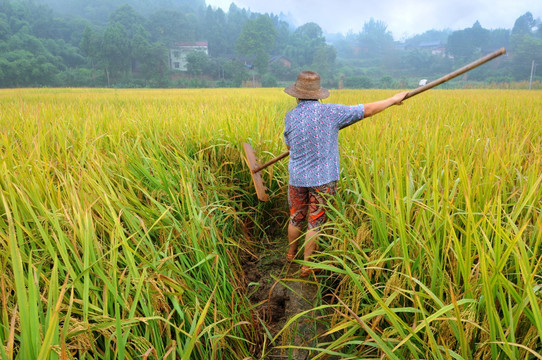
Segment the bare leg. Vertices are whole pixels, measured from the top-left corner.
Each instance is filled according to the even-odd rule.
[[[300,228],[296,227],[289,223],[288,228],[288,237],[289,247],[288,256],[290,259],[294,259],[297,253],[298,247],[299,237],[301,236],[302,232]]]
[[[318,230],[317,230],[312,229],[307,231],[306,237],[306,241],[304,251],[304,260],[306,261],[310,261],[310,258],[312,254],[315,250],[317,246],[317,241],[319,233]]]

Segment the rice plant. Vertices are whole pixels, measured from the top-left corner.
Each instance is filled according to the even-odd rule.
[[[30,89],[0,91],[0,249],[1,277],[0,359],[223,359],[266,358],[267,333],[249,301],[241,262],[274,237],[285,242],[287,160],[264,171],[272,202],[258,203],[241,152],[241,142],[249,141],[264,161],[283,151],[283,116],[295,103],[279,89],[152,90]],[[482,359],[532,359],[542,354],[541,267],[542,98],[537,91],[434,90],[340,132],[342,171],[338,197],[313,266],[326,270],[317,279],[323,295],[319,309],[328,309],[320,320],[328,330],[311,349],[314,358]],[[333,91],[329,101],[354,104],[377,100],[390,95],[391,91]]]

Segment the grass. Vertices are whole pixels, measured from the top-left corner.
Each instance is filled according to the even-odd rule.
[[[286,207],[287,160],[265,172],[273,202],[258,203],[241,152],[241,142],[249,141],[264,161],[283,151],[282,118],[295,103],[278,89],[210,90],[176,90],[30,89],[0,91],[0,250],[1,275],[0,359],[112,359],[226,359],[265,358],[261,343],[265,334],[248,299],[240,258],[265,245],[267,236],[284,236]],[[318,255],[313,264],[326,270],[320,281],[324,293],[334,294],[319,309],[327,308],[327,333],[312,350],[316,357],[426,359],[532,359],[542,354],[541,275],[542,131],[540,125],[542,99],[537,91],[433,90],[341,132],[342,175],[337,200]],[[388,91],[332,91],[331,102],[355,103],[374,101],[392,94]]]
[[[212,127],[212,122],[205,123],[205,104],[200,102],[194,110],[193,100],[151,92],[147,103],[135,92],[122,99],[116,91],[87,93],[76,91],[59,92],[28,91],[23,94],[2,94],[2,176],[0,181],[3,214],[0,220],[2,245],[3,317],[2,341],[5,345],[13,332],[13,354],[0,354],[6,358],[35,358],[44,352],[55,358],[140,358],[144,353],[150,358],[238,358],[239,354],[251,355],[254,347],[252,317],[239,275],[239,235],[248,216],[241,201],[233,200],[243,194],[240,181],[232,182],[235,177],[248,180],[241,167],[229,165],[225,153],[234,153],[240,165],[241,158],[226,140],[215,140],[216,132],[202,139],[198,132]],[[67,282],[58,311],[56,305],[65,278]],[[183,114],[193,114],[193,119],[182,118]],[[14,316],[18,316],[13,327],[9,324]]]
[[[353,353],[400,354],[402,358],[525,358],[541,352],[540,274],[542,174],[540,129],[537,125],[540,109],[540,98],[531,93],[465,91],[461,96],[449,91],[454,100],[433,93],[426,97],[420,97],[405,105],[406,109],[394,109],[386,121],[381,116],[364,124],[363,137],[355,130],[345,134],[343,146],[346,157],[343,181],[343,196],[333,224],[334,234],[329,243],[337,251],[328,262],[348,271],[349,278],[337,292],[347,305],[353,299],[362,299],[362,308],[356,310],[356,314],[385,309],[372,322],[375,331],[370,338],[380,337],[383,343],[345,347],[345,355]],[[365,338],[368,331],[348,317],[360,338]],[[352,140],[359,137],[370,140],[365,142]],[[431,114],[426,109],[439,109]]]

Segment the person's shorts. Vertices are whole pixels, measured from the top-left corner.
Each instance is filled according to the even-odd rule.
[[[288,197],[290,212],[290,224],[296,227],[301,228],[306,219],[308,223],[308,229],[317,229],[327,221],[326,208],[329,204],[329,200],[336,194],[337,180],[326,184],[314,187],[297,187],[289,185]]]

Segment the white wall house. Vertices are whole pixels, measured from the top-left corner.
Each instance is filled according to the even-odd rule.
[[[187,71],[187,56],[190,52],[195,51],[201,51],[208,55],[208,42],[177,42],[172,45],[169,50],[170,69],[177,71]]]

